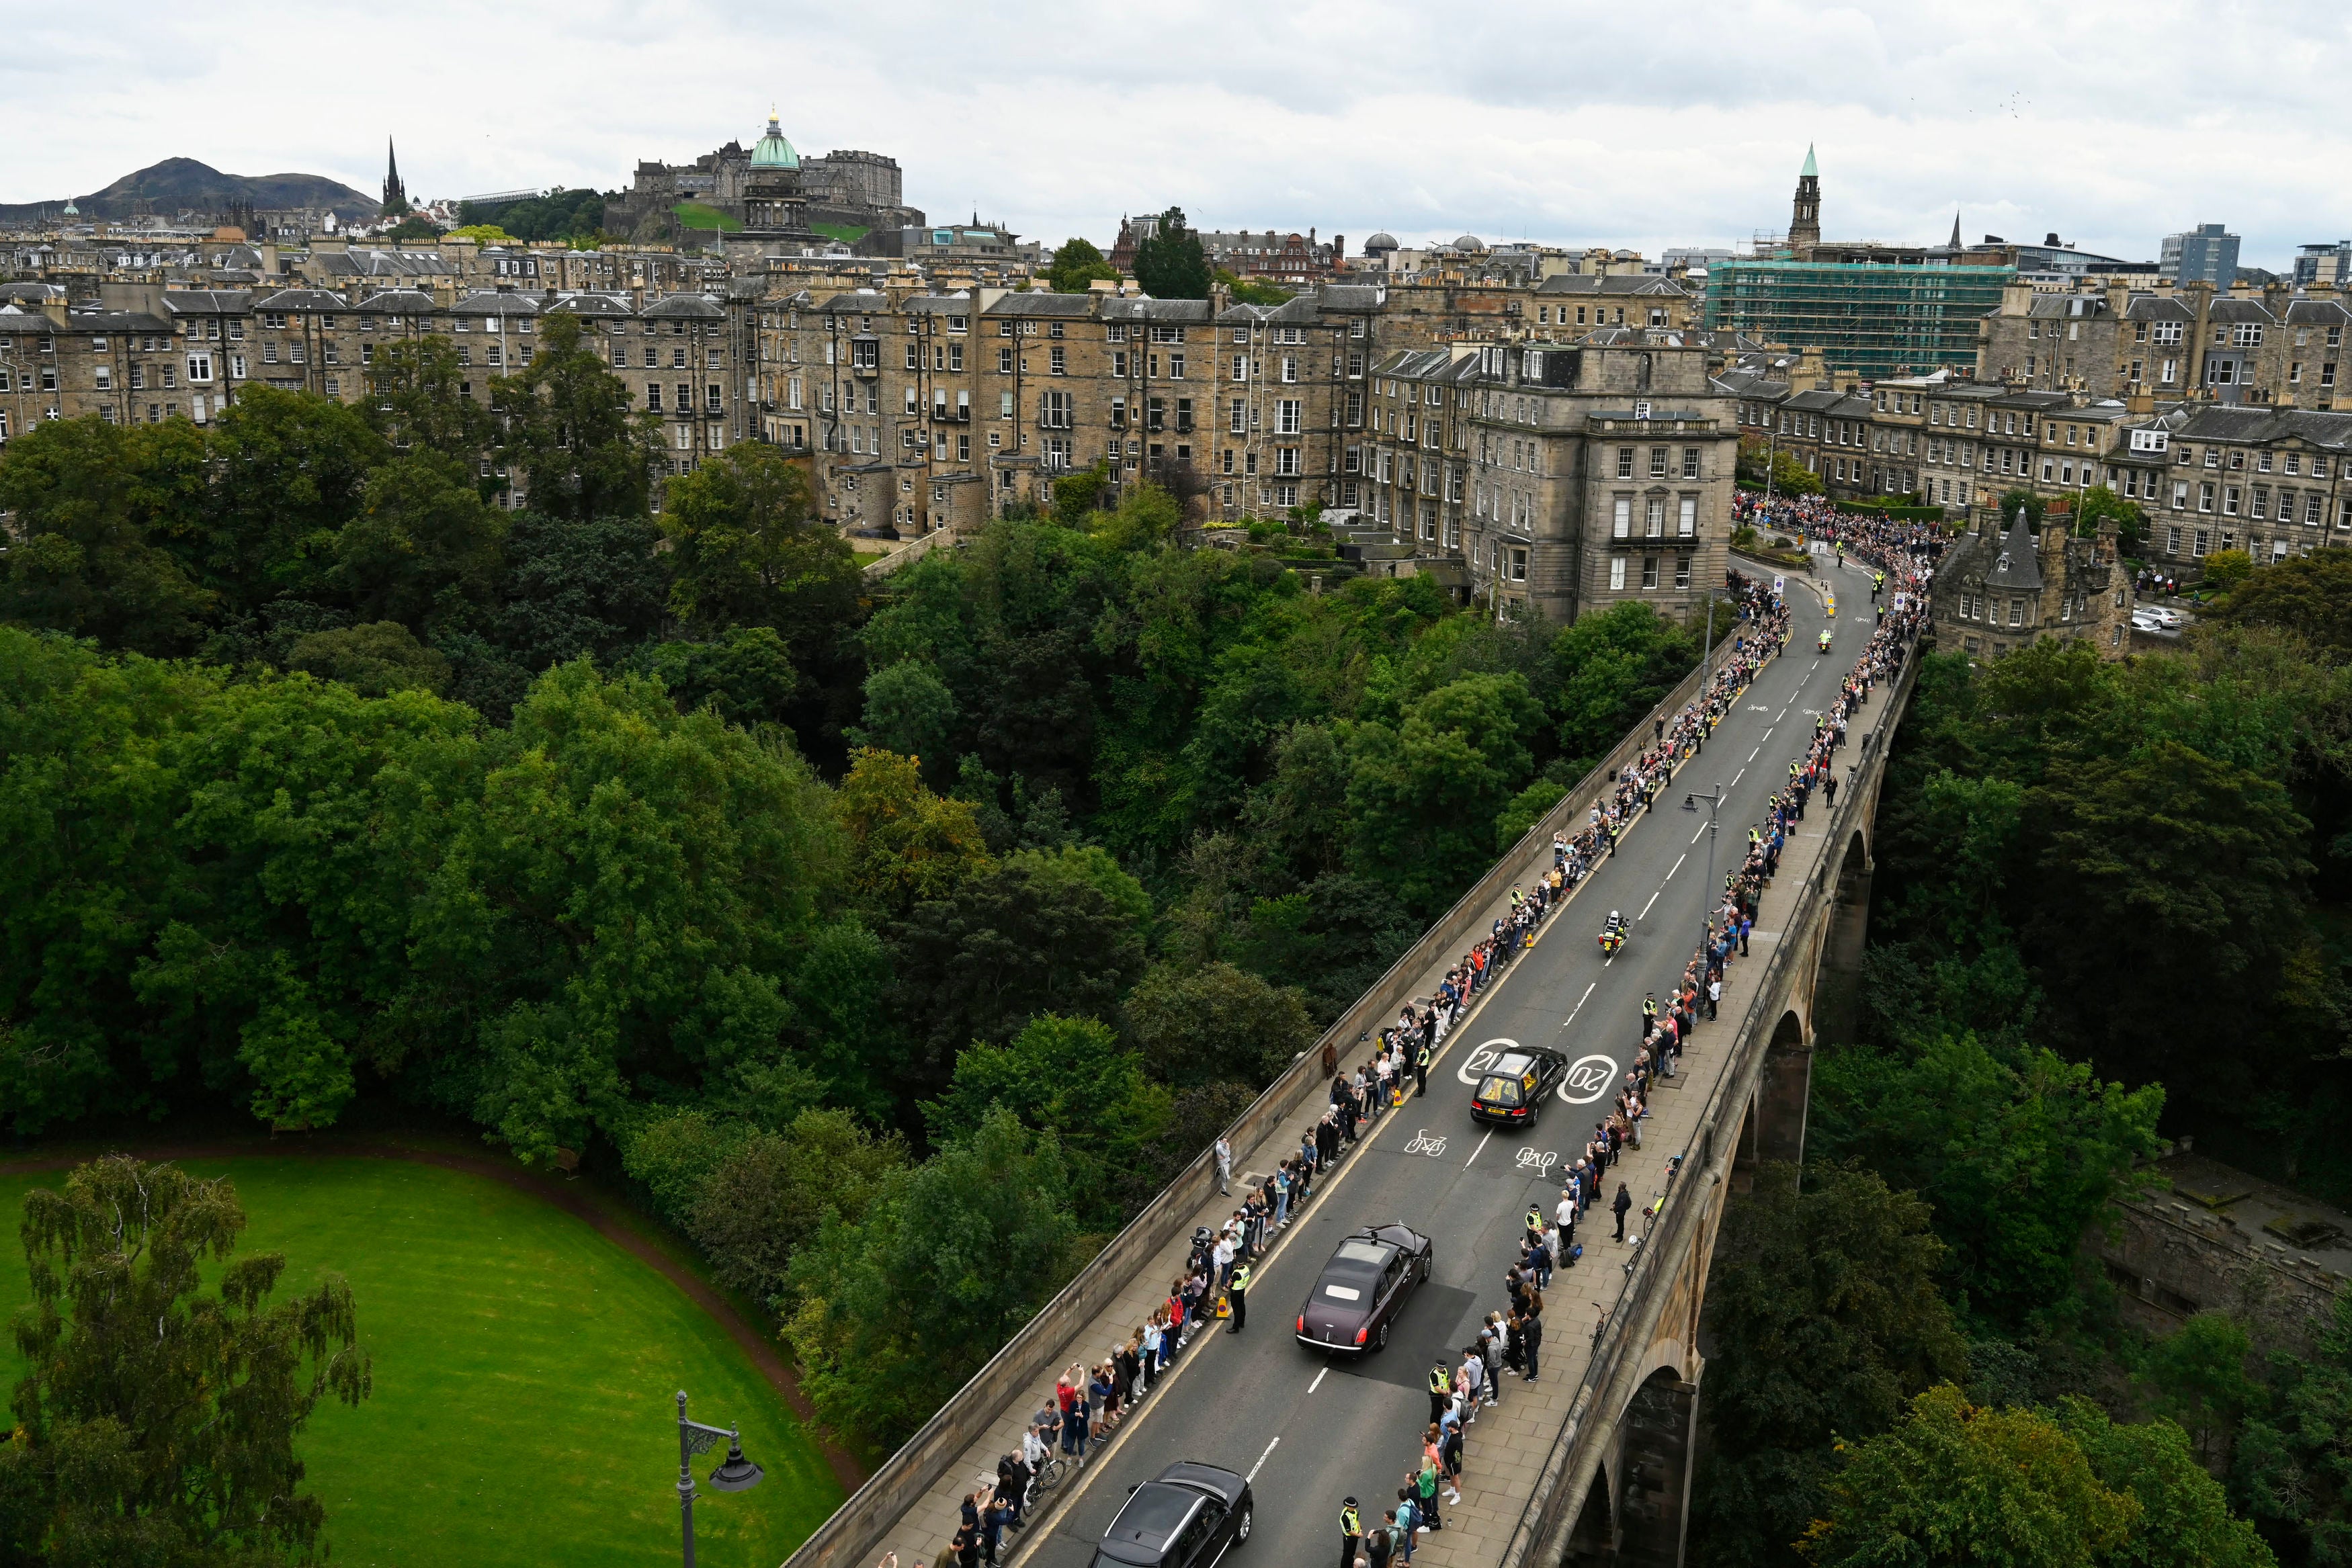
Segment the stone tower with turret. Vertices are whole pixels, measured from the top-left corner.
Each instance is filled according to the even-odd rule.
[[[1792,214],[1787,238],[1789,246],[1799,259],[1810,259],[1810,250],[1821,242],[1820,188],[1814,149],[1810,144],[1798,181],[1792,204]]]

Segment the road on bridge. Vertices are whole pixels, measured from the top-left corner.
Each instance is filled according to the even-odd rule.
[[[1673,784],[1456,1029],[1431,1072],[1429,1091],[1376,1123],[1370,1145],[1345,1163],[1255,1270],[1246,1333],[1214,1333],[1195,1344],[1075,1484],[1081,1488],[1045,1535],[1022,1543],[1017,1568],[1083,1568],[1130,1490],[1178,1458],[1196,1458],[1251,1475],[1257,1501],[1253,1536],[1235,1560],[1300,1568],[1336,1562],[1341,1499],[1358,1496],[1368,1529],[1393,1501],[1427,1421],[1426,1377],[1436,1358],[1454,1364],[1486,1313],[1507,1304],[1503,1282],[1531,1202],[1549,1215],[1559,1198],[1559,1171],[1577,1156],[1632,1062],[1640,1041],[1643,998],[1678,981],[1711,904],[1705,814],[1680,810],[1685,794],[1725,786],[1715,888],[1744,852],[1748,831],[1807,745],[1818,713],[1858,657],[1873,621],[1866,575],[1820,560],[1846,613],[1832,619],[1799,580],[1790,580],[1791,639]],[[1433,1237],[1435,1270],[1404,1311],[1387,1351],[1353,1362],[1328,1359],[1292,1339],[1295,1317],[1338,1240],[1358,1227],[1399,1219]],[[1489,1133],[1469,1120],[1470,1086],[1490,1052],[1511,1042],[1560,1048],[1583,1067],[1526,1132]],[[1611,1218],[1598,1202],[1579,1228],[1586,1258],[1547,1295],[1541,1385],[1573,1385],[1586,1360],[1593,1313],[1565,1288],[1588,1277],[1595,1293],[1613,1299],[1627,1249],[1612,1241]],[[1719,1065],[1727,1012],[1695,1037],[1706,1066],[1654,1092],[1653,1114],[1666,1095],[1703,1100]],[[1656,1138],[1609,1176],[1628,1175],[1639,1213],[1669,1150]],[[1603,962],[1595,937],[1611,908],[1635,919],[1633,939],[1614,960]],[[1504,1458],[1469,1428],[1465,1476]],[[1823,625],[1838,632],[1829,656],[1813,651]],[[1492,1552],[1440,1552],[1454,1563],[1500,1556]],[[1526,1385],[1506,1373],[1506,1406]],[[1452,1528],[1423,1542],[1456,1544]],[[1509,1457],[1538,1467],[1541,1451]]]

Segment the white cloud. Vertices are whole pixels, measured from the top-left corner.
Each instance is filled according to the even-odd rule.
[[[1826,228],[1834,237],[1940,238],[1958,205],[1967,235],[2060,233],[2089,248],[2152,258],[2161,234],[2203,220],[2230,222],[2252,264],[2279,265],[2298,242],[2352,235],[2351,137],[2335,112],[2352,56],[2352,12],[2332,4],[2095,3],[2061,9],[1935,0],[1889,6],[1696,0],[1671,8],[1509,0],[1481,5],[1339,0],[1134,8],[1045,5],[748,7],[706,0],[317,6],[298,14],[251,0],[217,0],[199,14],[102,0],[21,26],[0,69],[15,155],[0,166],[0,201],[83,193],[163,156],[187,155],[236,172],[315,172],[373,189],[384,135],[397,136],[412,192],[438,195],[526,185],[624,185],[639,157],[681,160],[757,131],[772,101],[803,151],[862,146],[899,159],[910,200],[942,218],[977,209],[1034,236],[1111,235],[1120,212],[1179,203],[1200,225],[1500,237],[1619,245],[1725,244],[1780,225],[1805,144],[1820,145]]]

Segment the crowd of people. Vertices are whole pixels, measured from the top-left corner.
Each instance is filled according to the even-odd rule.
[[[1146,1321],[1092,1365],[1075,1362],[1057,1378],[1054,1397],[1029,1420],[1021,1445],[963,1499],[961,1524],[938,1568],[996,1564],[1009,1537],[1024,1527],[1041,1479],[1054,1466],[1083,1466],[1200,1335],[1221,1322],[1242,1333],[1254,1260],[1299,1214],[1334,1166],[1407,1099],[1427,1093],[1428,1072],[1442,1040],[1561,904],[1702,746],[1790,632],[1786,603],[1763,585],[1734,573],[1728,590],[1740,619],[1733,645],[1696,699],[1654,723],[1653,740],[1590,806],[1582,828],[1555,833],[1549,870],[1509,894],[1508,906],[1425,998],[1406,1004],[1359,1066],[1344,1071],[1328,1047],[1328,1103],[1293,1152],[1249,1184],[1225,1222],[1196,1230],[1185,1266]],[[1386,1568],[1411,1562],[1417,1535],[1444,1529],[1444,1510],[1458,1500],[1469,1426],[1502,1399],[1506,1375],[1538,1382],[1544,1339],[1544,1291],[1583,1255],[1578,1233],[1627,1150],[1638,1150],[1654,1080],[1673,1074],[1698,1022],[1717,1017],[1728,965],[1748,954],[1753,921],[1790,832],[1817,788],[1835,805],[1833,761],[1853,715],[1876,685],[1898,674],[1921,619],[1927,566],[1907,526],[1864,518],[1827,537],[1876,568],[1874,632],[1756,827],[1741,866],[1728,873],[1706,936],[1666,995],[1644,998],[1634,1060],[1580,1155],[1567,1166],[1557,1207],[1532,1207],[1503,1285],[1506,1304],[1486,1314],[1474,1340],[1428,1373],[1429,1415],[1416,1462],[1401,1477],[1393,1506],[1344,1501],[1342,1568]],[[1640,1246],[1625,1228],[1636,1202],[1622,1175],[1603,1210],[1614,1217],[1614,1240]],[[1233,1153],[1222,1138],[1213,1151],[1220,1189],[1231,1196]],[[1662,1210],[1679,1156],[1643,1211],[1645,1224]]]

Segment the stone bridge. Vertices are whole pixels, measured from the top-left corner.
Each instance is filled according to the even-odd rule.
[[[1664,1194],[1657,1217],[1629,1254],[1605,1241],[1547,1293],[1544,1386],[1511,1390],[1475,1431],[1464,1505],[1426,1539],[1417,1568],[1552,1568],[1567,1562],[1679,1563],[1704,1359],[1696,1346],[1707,1269],[1726,1197],[1755,1162],[1802,1155],[1812,1044],[1853,1016],[1866,928],[1874,821],[1885,744],[1905,708],[1916,664],[1879,690],[1851,723],[1833,809],[1817,794],[1766,893],[1750,954],[1727,975],[1720,1021],[1702,1024],[1676,1080],[1662,1084],[1644,1124],[1646,1149],[1627,1157],[1630,1178]],[[937,1562],[976,1477],[1016,1446],[1061,1366],[1095,1360],[1142,1322],[1180,1267],[1194,1226],[1223,1218],[1226,1200],[1206,1154],[1166,1189],[792,1556],[787,1568],[868,1568],[886,1549],[907,1568]],[[1853,654],[1821,663],[1804,650],[1822,625],[1835,623],[1801,594],[1792,649],[1758,676],[1747,701],[1449,1038],[1444,1076],[1475,1060],[1462,1041],[1507,1026],[1515,1006],[1566,1010],[1598,906],[1581,903],[1605,876],[1657,880],[1656,893],[1683,900],[1694,937],[1708,899],[1695,874],[1677,883],[1685,858],[1705,853],[1684,790],[1727,783],[1742,803],[1725,819],[1735,845],[1777,777],[1779,761],[1757,758],[1771,746],[1780,763],[1800,752],[1808,699],[1825,704]],[[1548,864],[1554,829],[1581,822],[1584,807],[1651,741],[1646,718],[1228,1129],[1236,1171],[1268,1170],[1318,1114],[1333,1070],[1481,936],[1511,893]],[[1056,1568],[1090,1558],[1092,1539],[1122,1494],[1118,1482],[1212,1441],[1183,1388],[1155,1392],[1076,1482],[1058,1491],[1007,1552],[1012,1568]],[[1262,1260],[1270,1331],[1188,1351],[1164,1383],[1210,1391],[1274,1388],[1264,1414],[1245,1418],[1251,1439],[1304,1409],[1283,1297],[1271,1294],[1317,1253],[1286,1251],[1294,1223]],[[1313,1556],[1324,1561],[1325,1494],[1333,1509],[1349,1481],[1270,1473],[1258,1480],[1260,1528],[1251,1553],[1288,1567],[1309,1557],[1297,1540],[1279,1539],[1276,1510],[1313,1519]],[[1378,1161],[1397,1151],[1364,1152],[1401,1116],[1387,1118],[1319,1185],[1311,1214],[1337,1218],[1380,1197]],[[1359,1439],[1332,1437],[1333,1423],[1357,1422],[1368,1449],[1395,1429],[1334,1405],[1300,1437],[1339,1463]],[[1506,1213],[1542,1193],[1491,1187],[1473,1200]],[[1657,715],[1678,711],[1697,692],[1696,671],[1661,703]],[[1679,968],[1671,928],[1651,962]],[[1507,1169],[1507,1150],[1455,1183]],[[1639,886],[1596,896],[1639,904]],[[1216,1460],[1247,1469],[1250,1450]]]

